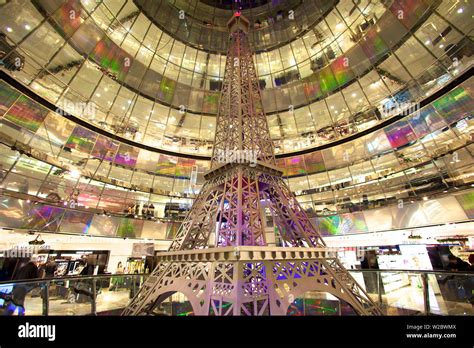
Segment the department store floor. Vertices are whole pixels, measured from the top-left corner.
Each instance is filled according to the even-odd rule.
[[[383,310],[388,315],[416,315],[424,313],[423,292],[421,288],[408,285],[392,291],[387,294],[382,295]],[[84,295],[75,294],[71,291],[64,292],[63,290],[51,288],[49,293],[54,295],[49,297],[49,315],[83,316],[91,314],[91,303],[88,297]],[[97,315],[107,315],[108,313],[116,315],[128,304],[130,296],[130,289],[120,289],[113,291],[106,288],[99,291],[97,295],[96,308]],[[430,293],[430,315],[470,315],[474,314],[474,304],[466,302],[449,301],[445,299],[439,294],[434,295]],[[25,312],[27,316],[40,316],[43,312],[43,299],[39,292],[30,292],[25,299]],[[370,294],[374,301],[378,301],[378,296],[375,294]],[[13,315],[17,315],[16,311]]]

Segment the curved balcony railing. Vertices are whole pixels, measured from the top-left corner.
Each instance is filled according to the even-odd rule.
[[[46,150],[56,156],[61,150],[63,143],[67,140],[65,148],[70,150],[72,162],[76,158],[83,160],[90,155],[110,162],[113,157],[115,163],[129,168],[158,170],[157,174],[165,174],[189,177],[193,166],[201,166],[205,172],[208,157],[183,155],[169,157],[175,152],[158,150],[155,151],[163,154],[158,161],[158,155],[149,151],[154,149],[135,142],[131,142],[124,138],[119,138],[96,127],[94,131],[86,129],[78,119],[68,117],[62,110],[59,114],[51,113],[41,104],[31,100],[6,84],[0,83],[0,93],[5,95],[0,112],[0,116],[4,114],[3,118],[26,130],[17,136],[17,143],[29,144],[31,132],[38,133],[37,138],[41,137],[50,142]],[[300,153],[309,153],[303,156],[308,164],[303,173],[314,173],[323,156],[333,162],[333,149],[343,149],[351,155],[351,161],[383,154],[391,148],[400,148],[419,137],[425,137],[428,131],[434,132],[468,116],[471,109],[472,99],[470,94],[472,79],[469,79],[456,88],[436,99],[431,105],[426,105],[421,111],[418,104],[405,104],[413,106],[412,110],[394,111],[396,115],[384,123],[385,127],[374,132],[364,131],[365,136],[347,138],[347,141],[338,141],[334,147],[329,146],[319,147],[323,151],[306,150]],[[295,162],[294,157],[278,155],[282,167],[291,167],[291,163],[302,163],[301,159]],[[182,173],[166,170],[167,164],[177,164],[183,162]],[[30,112],[26,115],[15,115],[19,110],[26,108]],[[298,175],[290,169],[284,174],[288,176]],[[323,168],[335,168],[333,164],[326,163]],[[399,132],[403,132],[403,137],[399,139]],[[27,93],[31,98],[36,96],[31,93]],[[158,168],[163,161],[163,170]]]
[[[40,316],[69,315],[77,316],[86,315],[119,315],[142,286],[148,274],[123,274],[119,275],[106,275],[41,279],[30,281],[14,281],[0,282],[0,311],[5,315],[35,315]],[[470,316],[474,315],[474,273],[441,271],[435,270],[392,270],[348,270],[352,275],[380,307],[386,316],[404,315],[449,315]],[[354,315],[353,311],[345,304],[336,299],[323,293],[308,292],[295,300],[288,309],[287,315]],[[192,307],[185,297],[178,294],[166,299],[157,310],[158,315],[186,316],[193,315]],[[25,292],[27,296],[23,297],[17,295]],[[325,306],[315,306],[315,302]]]
[[[2,94],[6,95],[0,114],[4,114],[2,119],[1,142],[43,163],[39,170],[43,172],[54,167],[53,176],[76,182],[78,178],[91,179],[126,190],[132,190],[180,198],[193,198],[202,183],[202,174],[209,168],[209,162],[155,153],[127,145],[86,129],[54,113],[49,113],[40,105],[5,85]],[[357,184],[367,184],[371,181],[389,181],[410,170],[429,165],[435,160],[441,164],[440,168],[452,171],[460,169],[461,159],[457,158],[453,165],[447,156],[455,151],[462,159],[462,165],[470,164],[470,159],[463,157],[470,142],[472,99],[469,92],[473,83],[469,80],[422,108],[414,110],[407,116],[399,115],[396,122],[374,132],[337,146],[305,154],[278,159],[278,164],[289,178],[290,186],[299,196],[322,192],[321,188],[334,189],[348,188]],[[5,170],[10,171],[8,162],[18,157],[12,153],[12,158],[5,157]],[[311,192],[313,178],[318,178],[318,191]],[[12,171],[10,175],[20,175],[25,170],[21,166]],[[300,176],[308,176],[309,181],[301,180]],[[18,114],[22,110],[29,110],[23,115]]]
[[[448,190],[452,193],[471,184],[472,157],[470,153],[472,118],[472,99],[468,93],[472,88],[469,80],[415,113],[411,114],[376,132],[336,147],[278,160],[289,179],[290,188],[299,196],[299,200],[308,212],[320,215],[342,214],[396,204],[401,198],[405,203],[443,196]],[[166,213],[167,209],[182,214],[186,212],[194,195],[199,190],[200,180],[207,163],[176,157],[162,156],[146,150],[129,147],[91,132],[82,133],[82,128],[50,112],[43,121],[37,119],[46,113],[41,105],[10,91],[6,93],[0,114],[6,113],[2,120],[2,141],[14,150],[2,146],[3,188],[38,197],[24,197],[33,201],[44,199],[53,191],[64,201],[76,189],[80,191],[78,200],[82,206],[120,214],[138,202],[152,202],[158,212],[157,218],[171,218]],[[89,134],[94,134],[95,145],[89,146]],[[197,174],[195,183],[190,181],[193,172]],[[30,110],[25,114],[19,114],[18,110]]]

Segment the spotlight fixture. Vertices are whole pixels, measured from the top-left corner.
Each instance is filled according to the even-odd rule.
[[[40,239],[41,235],[39,233],[38,236],[33,240],[29,242],[28,243],[28,244],[33,245],[41,245],[45,244],[44,240]]]

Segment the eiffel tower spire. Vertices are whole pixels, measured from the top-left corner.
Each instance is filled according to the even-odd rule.
[[[248,20],[242,16],[233,16],[228,23],[230,34],[230,45],[227,54],[225,73],[221,94],[217,119],[216,129],[211,168],[215,168],[222,160],[220,155],[228,153],[232,150],[245,151],[240,154],[250,153],[262,162],[275,165],[275,158],[266,118],[263,108],[262,100],[252,56],[249,46],[247,35],[249,26]]]
[[[359,314],[370,315],[382,314],[378,308],[344,268],[337,259],[331,256],[323,241],[295,197],[282,179],[282,171],[276,166],[274,153],[247,36],[250,22],[237,13],[228,22],[230,44],[227,56],[225,76],[218,111],[215,141],[210,171],[204,175],[206,180],[190,211],[178,231],[168,251],[159,255],[159,263],[137,295],[126,309],[123,315],[137,315],[151,313],[170,293],[181,292],[187,297],[196,315],[285,315],[288,307],[296,297],[307,291],[317,291],[328,292],[345,301]],[[273,223],[266,223],[269,214]]]

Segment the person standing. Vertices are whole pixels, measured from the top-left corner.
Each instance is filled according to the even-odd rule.
[[[148,207],[148,213],[147,217],[150,219],[154,219],[155,215],[155,208],[152,202]]]
[[[474,272],[474,254],[470,254],[468,258],[468,260],[470,264],[467,268],[466,272],[467,271],[470,272]]]
[[[12,315],[18,307],[18,316],[24,316],[25,312],[24,303],[27,293],[37,286],[36,284],[29,282],[27,283],[21,283],[14,285],[11,299],[7,301],[6,308],[4,315]],[[35,279],[39,278],[39,272],[37,264],[37,260],[32,258],[31,261],[26,264],[22,267],[14,278],[14,280],[19,280],[17,281]]]
[[[112,280],[112,285],[109,289],[109,291],[114,291],[118,289],[122,284],[122,277],[113,277]],[[115,273],[118,274],[123,274],[124,272],[124,270],[121,262],[119,262]]]

